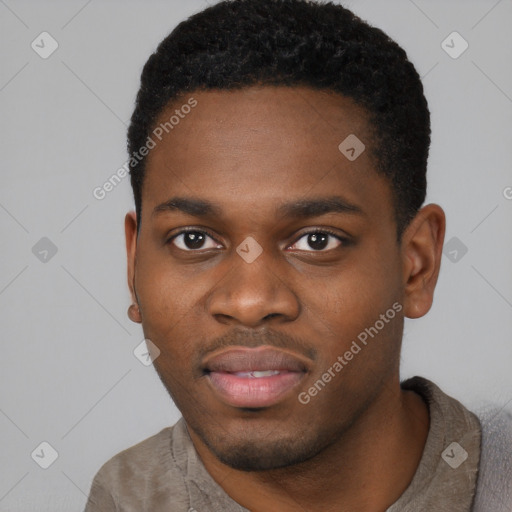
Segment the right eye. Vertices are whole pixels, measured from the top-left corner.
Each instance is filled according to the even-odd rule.
[[[208,238],[216,243],[214,239],[207,233],[203,231],[187,229],[188,230],[183,230],[170,238],[167,243],[172,243],[181,250],[188,252],[196,252],[200,249],[212,249],[218,246],[214,244],[209,247],[202,247]]]

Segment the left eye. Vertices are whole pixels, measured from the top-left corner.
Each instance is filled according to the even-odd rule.
[[[303,245],[309,245],[310,248],[306,247],[295,247],[299,250],[305,250],[307,251],[312,249],[317,252],[322,251],[331,250],[337,247],[343,243],[344,239],[341,237],[325,231],[313,231],[315,232],[305,233],[292,247],[298,245],[302,240],[306,240]],[[338,245],[335,245],[337,241]]]

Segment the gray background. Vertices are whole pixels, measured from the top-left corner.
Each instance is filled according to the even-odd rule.
[[[130,302],[126,282],[123,217],[133,204],[128,177],[100,202],[91,193],[126,162],[125,135],[143,64],[160,40],[182,19],[208,5],[203,1],[28,1],[0,0],[0,99],[2,140],[0,206],[0,303],[2,338],[0,417],[0,511],[81,511],[94,473],[110,456],[174,423],[179,416],[151,366],[145,367],[132,353],[143,338],[141,327],[128,321],[126,310]],[[429,200],[444,206],[448,219],[446,240],[457,237],[444,256],[434,307],[425,318],[407,322],[404,341],[402,378],[418,374],[430,378],[469,407],[480,407],[487,399],[509,409],[512,404],[512,349],[510,338],[512,323],[512,199],[512,135],[512,1],[361,0],[344,3],[365,19],[384,30],[406,49],[422,78],[432,114],[433,136],[429,166]],[[41,58],[30,45],[45,30],[60,44],[48,59]],[[49,469],[42,469],[30,455],[45,440],[59,453]],[[469,43],[469,48],[455,60],[440,45],[455,30]],[[40,462],[51,453],[43,447],[34,458]],[[58,250],[53,256],[49,242],[41,239],[46,236]],[[461,243],[469,250],[463,256]]]

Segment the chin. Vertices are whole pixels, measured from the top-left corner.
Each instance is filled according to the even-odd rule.
[[[266,471],[284,468],[305,462],[319,453],[318,447],[297,447],[292,451],[281,443],[273,446],[263,446],[259,443],[251,443],[245,442],[244,444],[221,448],[209,446],[210,449],[219,460],[224,464],[236,470],[251,472],[256,471]]]
[[[195,431],[202,441],[219,461],[233,469],[250,472],[255,471],[267,471],[292,466],[303,463],[315,457],[328,447],[334,441],[333,436],[320,432],[306,432],[302,429],[292,434],[290,430],[283,436],[279,437],[278,433],[283,432],[284,428],[277,428],[267,432],[259,432],[251,437],[250,428],[246,428],[237,435],[232,433],[221,435],[211,432],[205,432],[202,428]]]

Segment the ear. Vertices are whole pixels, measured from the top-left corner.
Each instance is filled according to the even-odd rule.
[[[404,232],[402,240],[404,299],[404,315],[409,318],[418,318],[424,316],[430,309],[432,305],[434,292],[438,277],[440,268],[446,223],[445,214],[441,207],[435,204],[429,204],[421,209],[414,218]]]
[[[125,233],[127,257],[127,272],[128,284],[132,300],[132,304],[128,310],[128,316],[133,322],[140,323],[142,322],[135,287],[135,266],[136,258],[137,236],[137,219],[135,211],[129,211],[125,217]]]

